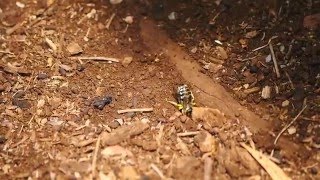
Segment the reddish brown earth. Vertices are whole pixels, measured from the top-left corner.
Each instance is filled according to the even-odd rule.
[[[319,18],[320,1],[313,1],[312,5],[302,1],[278,2],[278,4],[267,4],[263,1],[238,1],[224,0],[218,5],[213,1],[125,1],[115,6],[104,0],[57,0],[19,1],[24,7],[14,1],[2,0],[0,4],[0,146],[0,179],[194,179],[247,179],[270,179],[270,175],[240,144],[249,144],[270,157],[291,179],[320,179],[320,124],[320,94],[319,79],[320,75]],[[174,100],[174,92],[179,84],[188,84],[195,95],[196,107],[191,118],[180,114],[177,109],[165,100]],[[269,46],[252,51],[267,44],[271,36],[277,36],[272,42],[280,71],[280,77],[276,76],[273,62],[265,61],[270,53]],[[274,144],[277,134],[306,106],[304,110],[294,123],[280,137],[278,142]],[[153,108],[152,112],[119,114],[118,109]],[[121,62],[82,60],[74,57],[114,57]],[[107,96],[112,98],[112,102],[99,110],[95,105]],[[266,86],[271,87],[270,97],[263,99],[261,93]],[[78,46],[79,53],[75,55],[70,54],[70,47]],[[168,20],[168,14],[176,12],[176,19]],[[124,21],[127,16],[133,16],[133,22]],[[114,18],[107,29],[107,25],[114,12]]]

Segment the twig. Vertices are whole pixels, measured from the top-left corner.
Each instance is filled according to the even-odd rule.
[[[294,89],[294,85],[288,73],[285,71],[285,75],[286,75],[290,83],[291,89]]]
[[[217,18],[220,16],[221,12],[218,12],[210,21],[209,23],[212,25],[214,25]]]
[[[204,180],[211,180],[212,172],[213,161],[210,157],[206,157],[204,161]]]
[[[195,132],[190,132],[178,133],[177,136],[180,137],[193,136],[194,136],[200,133],[199,131],[193,131]]]
[[[15,144],[13,144],[11,148],[14,148],[25,142],[29,137],[28,137],[25,135],[20,141]]]
[[[86,34],[83,39],[85,40],[83,41],[89,41],[89,38],[88,38],[91,28],[89,27],[86,33]]]
[[[138,108],[136,109],[129,109],[119,110],[117,111],[119,115],[120,114],[126,113],[137,112],[149,112],[153,111],[153,108]]]
[[[264,48],[268,46],[268,44],[266,44],[253,50],[251,51],[254,52]]]
[[[15,54],[9,51],[6,51],[0,50],[0,53],[13,55]]]
[[[243,62],[257,58],[259,56],[253,56],[255,57],[251,57],[243,59],[237,59],[237,61]]]
[[[270,44],[273,39],[277,38],[277,36],[272,36],[268,41],[268,43],[264,45],[253,50],[251,51],[253,52],[257,51],[266,47]]]
[[[263,41],[265,37],[266,33],[264,32],[263,31],[263,35],[261,39],[259,40]]]
[[[283,128],[277,136],[274,142],[274,144],[275,146],[277,142],[281,135],[294,123],[303,112],[306,108],[307,106],[306,104],[301,110],[290,123]]]
[[[277,77],[278,78],[280,78],[280,72],[278,66],[278,65],[275,54],[273,48],[271,41],[269,44],[269,49],[270,47],[271,54],[275,69]]]
[[[30,119],[28,123],[29,126],[29,128],[32,121],[35,117],[35,113]]]
[[[129,25],[127,24],[125,28],[122,32],[122,33],[126,33],[128,29]]]
[[[11,28],[7,29],[6,32],[7,35],[11,35],[13,33],[17,30],[21,28],[24,24],[25,22],[24,21],[19,23],[18,23]]]
[[[94,141],[95,143],[95,139],[87,139],[89,140],[84,140],[80,142],[74,142],[73,145],[77,147],[84,147],[89,145],[93,143]]]
[[[17,135],[17,137],[21,137],[20,136],[23,130],[24,126],[25,125],[22,125],[20,130]]]
[[[285,56],[286,57],[284,58],[288,60],[290,57],[292,52],[292,48],[295,41],[296,40],[292,40],[289,46],[288,51]]]
[[[153,163],[150,165],[151,169],[152,169],[159,175],[161,179],[165,179],[165,177],[161,170],[154,164]]]
[[[114,12],[108,20],[108,21],[106,25],[106,29],[109,29],[112,22],[116,14]]]
[[[25,93],[26,91],[30,86],[31,82],[32,80],[33,82],[37,79],[36,75],[33,79],[32,77],[34,76],[34,71],[33,71],[30,79],[27,85],[24,90]]]
[[[57,47],[53,42],[53,41],[46,37],[45,40],[45,41],[50,48],[55,52],[57,51]]]
[[[86,57],[87,56],[81,57],[77,56],[79,57],[70,57],[71,59],[86,60],[102,61],[116,62],[120,62],[119,59],[115,58],[107,57],[92,57],[94,56],[90,57],[92,56]]]
[[[96,143],[95,150],[93,155],[92,166],[92,175],[93,179],[95,177],[96,167],[98,152],[100,147],[100,143],[101,137],[99,136]]]

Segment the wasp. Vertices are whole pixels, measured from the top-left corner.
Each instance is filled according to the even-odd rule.
[[[170,101],[166,101],[168,102],[171,104],[172,104],[177,107],[178,110],[183,114],[188,115],[186,116],[191,116],[192,113],[192,109],[195,104],[194,101],[194,96],[193,94],[187,85],[181,85],[179,86],[178,86],[176,91],[175,96],[177,102]]]

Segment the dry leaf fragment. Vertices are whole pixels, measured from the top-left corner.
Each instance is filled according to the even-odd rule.
[[[245,36],[245,38],[251,39],[252,38],[256,37],[258,35],[258,31],[254,30],[253,31],[247,32]]]
[[[279,166],[278,166],[262,153],[250,147],[243,143],[241,143],[241,146],[245,148],[256,160],[266,171],[270,176],[273,180],[291,180],[291,178],[287,176]]]

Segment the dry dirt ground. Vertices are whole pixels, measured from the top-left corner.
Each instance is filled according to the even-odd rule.
[[[118,4],[112,4],[107,0],[0,0],[0,160],[0,179],[215,179],[320,179],[320,95],[320,59],[319,32],[320,20],[320,1],[278,1],[277,5],[265,1],[235,0],[212,1],[208,0],[187,0],[165,1],[125,0]],[[190,119],[165,100],[173,100],[177,85],[188,84],[195,96],[196,105]],[[118,110],[137,109],[145,108],[143,112],[122,112]]]

